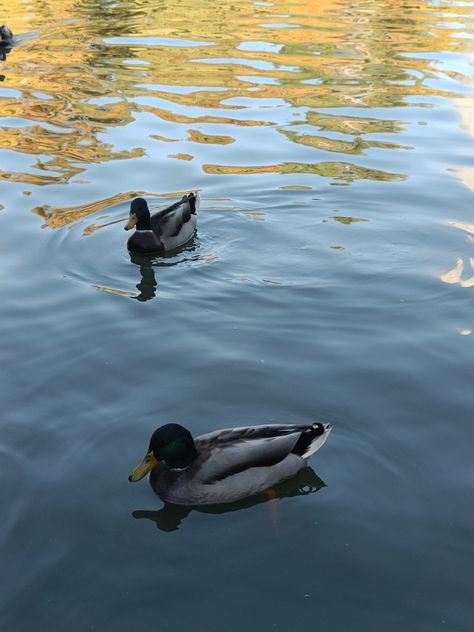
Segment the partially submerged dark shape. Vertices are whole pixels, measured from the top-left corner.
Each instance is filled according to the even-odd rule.
[[[5,25],[1,25],[0,28],[0,45],[11,45],[12,43],[13,38],[13,34],[10,28]]]

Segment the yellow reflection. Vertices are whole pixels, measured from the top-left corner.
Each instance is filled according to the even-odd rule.
[[[92,284],[92,288],[93,287],[99,291],[116,295],[128,297],[132,297],[132,298],[136,296],[133,292],[131,292],[114,288]]]
[[[242,214],[250,219],[257,220],[264,220],[266,215],[264,212],[258,211],[243,211]]]
[[[412,105],[414,96],[422,105],[425,97],[447,96],[451,93],[436,86],[434,75],[458,79],[460,74],[433,68],[432,53],[466,51],[471,44],[463,37],[464,23],[472,21],[472,7],[467,4],[434,5],[432,0],[279,0],[278,3],[253,3],[251,0],[8,0],[1,17],[15,33],[34,32],[7,54],[0,73],[8,90],[0,91],[0,147],[22,157],[21,166],[15,160],[3,162],[0,180],[42,186],[70,183],[91,166],[109,161],[136,160],[144,156],[151,138],[164,144],[179,141],[193,145],[162,159],[193,159],[207,174],[311,173],[346,184],[359,179],[398,181],[406,175],[345,162],[345,155],[357,158],[370,148],[390,152],[404,145],[371,135],[404,134],[404,124],[379,114],[380,109]],[[285,145],[305,145],[305,151],[315,150],[315,158],[306,163],[261,158],[262,166],[253,162],[246,135],[251,127],[255,147],[272,145],[282,157]],[[209,145],[229,145],[226,164],[210,164]],[[343,108],[377,108],[377,116],[348,114]],[[227,166],[239,162],[244,151],[249,166]],[[314,162],[326,151],[331,161]],[[151,121],[145,133],[138,118]],[[58,225],[74,214],[63,213]],[[302,117],[296,122],[292,114],[297,111]],[[130,126],[130,134],[118,129]]]
[[[243,175],[273,173],[291,174],[289,173],[314,174],[331,177],[336,180],[351,182],[358,179],[364,179],[384,181],[392,181],[403,180],[405,176],[398,174],[393,174],[379,170],[362,167],[350,163],[338,162],[322,162],[313,164],[301,163],[285,163],[273,165],[255,166],[224,166],[212,164],[207,164],[203,165],[203,169],[206,173],[215,174],[224,174]]]
[[[161,135],[154,134],[149,136],[152,138],[161,142],[168,142],[166,143],[178,142],[179,139],[168,138]]]
[[[182,153],[177,153],[173,154],[169,154],[168,157],[171,158],[187,161],[190,161],[194,159],[194,156],[190,154]]]
[[[358,117],[343,115],[331,115],[314,112],[308,112],[307,117],[307,122],[321,130],[357,135],[377,133],[398,133],[403,131],[404,127],[396,121],[366,117]]]
[[[60,177],[49,176],[43,175],[33,174],[18,172],[6,172],[0,170],[0,180],[4,180],[13,182],[26,183],[39,186],[50,184],[54,184],[61,181]]]
[[[285,190],[294,190],[298,191],[312,190],[312,186],[302,185],[285,185],[278,188]]]
[[[327,151],[340,153],[351,154],[355,155],[364,153],[363,150],[369,148],[398,149],[411,149],[411,147],[403,146],[393,143],[378,141],[364,141],[358,136],[351,141],[329,138],[321,136],[316,136],[299,134],[295,132],[287,130],[282,130],[282,133],[286,135],[292,141],[306,146]]]
[[[188,115],[180,114],[174,112],[170,110],[143,105],[137,107],[138,110],[151,113],[164,120],[165,121],[189,124],[207,123],[214,124],[219,124],[232,126],[255,127],[268,125],[270,124],[264,121],[239,119],[222,116],[209,115],[193,117]]]
[[[223,145],[235,143],[235,139],[229,136],[223,136],[207,134],[204,134],[197,130],[188,129],[188,140],[199,143],[206,144],[218,144]]]
[[[156,196],[155,194],[134,191],[119,194],[84,205],[69,207],[64,207],[52,208],[46,205],[33,208],[33,212],[42,217],[45,221],[43,227],[54,228],[58,228],[65,225],[79,220],[87,216],[124,202],[130,200],[135,197]],[[94,232],[95,228],[89,230],[88,234]]]
[[[83,231],[83,236],[87,236],[92,234],[98,230],[102,228],[105,228],[113,225],[119,223],[123,222],[125,218],[120,218],[122,219],[112,221],[97,225],[97,224],[93,223],[86,227]]]
[[[459,284],[460,286],[465,288],[474,287],[474,276],[464,279],[463,278],[465,264],[463,259],[459,258],[456,260],[456,264],[454,268],[439,276],[440,280],[446,283],[453,284]],[[471,268],[474,268],[474,258],[470,258],[469,263],[470,261]]]
[[[351,217],[347,216],[333,216],[332,220],[333,219],[339,223],[349,225],[347,224],[351,224],[361,222],[367,222],[368,220],[364,218]]]

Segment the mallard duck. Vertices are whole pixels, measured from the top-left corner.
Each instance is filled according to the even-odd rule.
[[[131,203],[129,219],[124,230],[136,229],[133,235],[128,239],[127,246],[129,251],[136,254],[154,254],[159,255],[182,246],[192,238],[196,230],[197,218],[196,214],[199,207],[200,200],[198,192],[192,192],[174,204],[152,215],[150,213],[146,200],[142,198],[136,198]]]
[[[0,28],[0,44],[10,44],[13,38],[13,34],[11,30],[5,25],[1,25]]]
[[[150,483],[155,492],[163,501],[183,505],[207,505],[233,502],[262,492],[282,481],[291,477],[306,466],[309,457],[323,445],[332,429],[329,424],[316,423],[310,424],[279,424],[243,427],[219,430],[198,436],[194,439],[189,431],[181,425],[170,423],[159,428],[152,434],[147,452],[142,462],[134,469],[129,477],[130,482],[140,481],[150,471]]]

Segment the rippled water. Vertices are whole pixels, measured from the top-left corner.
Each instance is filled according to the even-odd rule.
[[[289,630],[313,627],[326,631],[463,632],[472,628],[473,406],[474,176],[472,70],[474,5],[468,2],[364,0],[252,2],[248,0],[61,0],[8,1],[0,17],[17,35],[13,47],[0,49],[0,201],[2,370],[0,626],[2,630],[135,630],[152,626],[165,632],[193,630]],[[228,425],[324,419],[335,426],[329,441],[311,462],[314,469],[279,489],[275,501],[242,503],[225,512],[184,511],[163,506],[147,484],[129,486],[126,476],[145,450],[151,430],[168,420],[183,423],[195,434]],[[132,196],[142,194],[157,207],[194,188],[202,191],[198,233],[192,245],[174,256],[149,261],[130,260],[122,227]]]

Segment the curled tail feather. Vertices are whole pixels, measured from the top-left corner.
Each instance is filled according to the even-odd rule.
[[[307,427],[301,434],[298,440],[292,450],[292,452],[301,456],[305,459],[307,459],[319,449],[325,442],[331,430],[331,426],[328,424],[323,424],[317,422]]]

